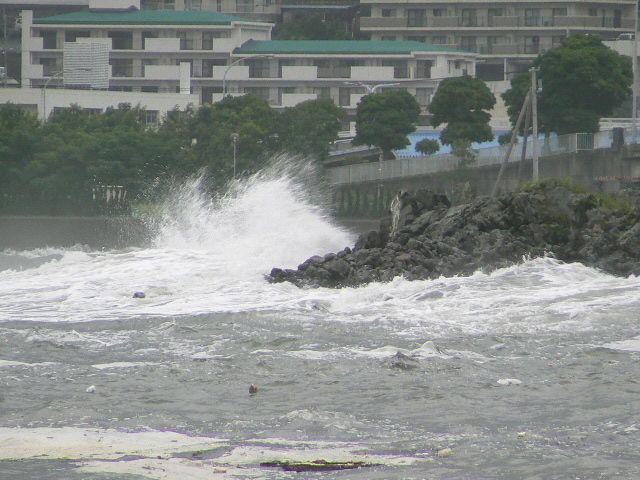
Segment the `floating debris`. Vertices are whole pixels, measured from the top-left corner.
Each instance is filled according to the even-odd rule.
[[[133,294],[133,298],[141,298],[141,299],[146,297],[146,294],[144,292],[138,291]]]
[[[342,470],[355,469],[365,467],[379,466],[381,464],[370,463],[362,461],[348,461],[344,462],[334,461],[328,461],[321,459],[308,462],[284,461],[278,461],[264,462],[260,463],[260,467],[279,467],[286,471],[302,472],[317,471],[325,471]]]
[[[85,390],[87,394],[88,393],[94,393],[96,392],[96,388],[95,385],[91,385]]]
[[[518,379],[508,378],[504,378],[506,379],[501,379],[497,380],[497,383],[502,386],[521,385],[522,381]]]
[[[254,383],[252,383],[249,388],[249,392],[251,395],[255,395],[258,391],[258,386]]]
[[[453,455],[453,452],[451,448],[445,448],[443,449],[438,451],[436,455],[441,458],[444,458],[449,457]]]

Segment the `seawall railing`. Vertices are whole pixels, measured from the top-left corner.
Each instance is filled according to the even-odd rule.
[[[461,159],[451,154],[438,154],[429,156],[407,157],[388,161],[349,165],[329,168],[329,176],[331,184],[340,185],[354,183],[371,182],[430,174],[455,169]],[[537,139],[539,157],[544,157],[586,150],[609,148],[613,145],[613,130],[594,133],[580,133]],[[501,164],[506,156],[508,145],[474,150],[478,157],[472,167],[478,167]],[[518,143],[512,150],[509,161],[514,162],[520,161],[522,155],[523,143]],[[533,155],[533,141],[529,139],[525,153],[525,159],[531,159]]]

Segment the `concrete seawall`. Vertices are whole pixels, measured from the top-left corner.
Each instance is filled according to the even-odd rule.
[[[142,219],[121,217],[44,217],[6,216],[0,218],[0,249],[28,250],[45,247],[70,247],[76,245],[80,245],[97,250],[141,246],[148,244],[153,234],[153,224]]]
[[[150,245],[155,235],[156,225],[147,219],[124,217],[46,217],[8,216],[0,218],[0,251],[8,249],[17,250],[28,250],[47,247],[71,247],[77,245],[84,246],[93,250],[105,250],[132,247],[141,247]],[[362,219],[341,219],[335,221],[340,225],[357,234],[379,227],[379,221]]]

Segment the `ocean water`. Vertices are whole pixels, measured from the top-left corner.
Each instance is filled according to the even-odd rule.
[[[277,166],[232,186],[224,197],[214,200],[203,194],[198,179],[180,186],[168,195],[165,218],[153,245],[110,251],[48,248],[0,253],[0,479],[461,479],[640,479],[640,279],[614,277],[579,264],[565,264],[550,258],[533,259],[489,274],[411,282],[403,279],[346,289],[300,289],[289,284],[270,284],[263,279],[272,267],[294,267],[312,255],[338,251],[355,242],[355,234],[338,226],[320,205],[321,194],[307,175]],[[270,461],[314,461],[367,461],[371,466],[342,471],[297,473],[260,465]],[[248,392],[252,382],[259,386],[256,395]],[[145,298],[132,298],[135,292],[145,292]]]

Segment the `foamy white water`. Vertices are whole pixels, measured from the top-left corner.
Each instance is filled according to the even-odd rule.
[[[626,479],[639,477],[640,426],[637,375],[640,307],[638,278],[617,278],[579,264],[564,264],[552,258],[533,259],[489,274],[411,282],[402,279],[347,289],[300,289],[288,284],[268,284],[263,277],[273,267],[295,267],[311,255],[338,251],[353,244],[356,236],[339,227],[316,202],[307,172],[275,165],[255,177],[233,185],[224,197],[211,199],[195,179],[170,194],[160,232],[153,247],[104,252],[64,249],[4,253],[0,257],[0,478],[121,479],[135,474],[147,478],[303,478],[259,465],[264,461],[329,459],[372,462],[379,466],[331,474],[331,478],[401,478],[548,479],[589,478]],[[248,385],[258,383],[258,395],[248,395]],[[2,261],[22,268],[2,268]],[[147,298],[132,298],[140,290]]]

